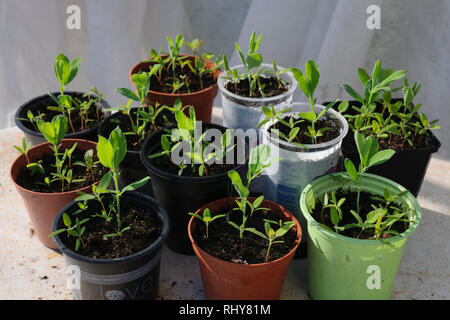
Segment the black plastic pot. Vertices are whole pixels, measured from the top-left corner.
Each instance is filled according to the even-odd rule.
[[[164,207],[167,211],[171,224],[171,229],[167,238],[166,242],[169,248],[178,253],[189,255],[194,254],[190,240],[188,236],[187,229],[190,217],[189,212],[195,212],[200,208],[206,204],[213,201],[231,196],[233,189],[227,173],[218,175],[198,177],[190,177],[174,175],[163,171],[154,166],[148,158],[154,149],[160,147],[161,136],[164,130],[160,130],[147,138],[144,143],[141,150],[141,161],[147,169],[151,177],[153,192],[155,197]],[[208,129],[213,128],[218,129],[222,132],[225,132],[226,128],[219,125],[207,123],[203,123],[203,127]],[[242,176],[245,169],[245,164],[239,164],[234,169]],[[246,146],[245,142],[240,141],[245,145]]]
[[[74,299],[81,300],[109,300],[138,299],[155,299],[159,286],[160,261],[163,241],[167,235],[169,227],[169,220],[166,212],[158,202],[147,196],[137,192],[126,192],[121,199],[122,202],[127,201],[148,208],[148,213],[157,215],[163,226],[161,235],[147,248],[133,255],[116,259],[93,259],[80,255],[66,247],[61,240],[63,233],[54,237],[54,241],[63,254],[66,263],[68,278]],[[53,221],[52,232],[63,227],[62,216],[64,212],[70,213],[78,208],[75,202],[71,202],[62,209]]]
[[[34,115],[37,115],[37,109],[43,110],[48,106],[56,105],[51,97],[47,94],[40,96],[32,99],[21,106],[20,106],[15,115],[15,121],[18,128],[23,131],[26,139],[34,146],[46,142],[46,141],[42,134],[33,130],[31,123],[19,119],[22,118],[27,119],[27,114],[28,110],[32,111]],[[97,142],[98,138],[97,135],[97,131],[100,123],[97,123],[95,126],[83,131],[72,133],[68,132],[65,136],[66,139],[82,139]],[[110,114],[102,110],[111,108],[108,102],[102,99],[101,103],[96,107],[103,113],[104,117]],[[86,93],[74,91],[67,91],[65,94],[80,98]],[[52,94],[57,97],[61,94],[58,92],[53,92]],[[97,98],[97,96],[92,93],[90,97]]]
[[[418,196],[421,186],[429,164],[432,154],[439,150],[441,143],[433,133],[429,131],[429,137],[427,137],[427,147],[417,149],[405,150],[398,150],[390,160],[383,164],[370,168],[367,172],[374,174],[393,180],[406,188],[416,197]],[[344,158],[349,158],[355,165],[359,165],[360,161],[356,146],[354,142],[354,131],[350,130],[344,139],[341,150]],[[360,107],[362,104],[357,101],[349,101],[350,107],[355,106]],[[394,102],[399,99],[393,99]]]

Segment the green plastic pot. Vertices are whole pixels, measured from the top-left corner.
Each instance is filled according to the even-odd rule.
[[[300,208],[308,224],[308,235],[307,246],[308,258],[308,287],[310,295],[313,299],[343,299],[347,300],[354,299],[368,300],[377,299],[389,299],[393,288],[396,275],[401,259],[405,244],[409,236],[415,231],[421,220],[421,210],[417,201],[410,192],[397,200],[411,208],[409,216],[413,221],[405,232],[397,236],[382,240],[362,240],[343,236],[325,229],[311,216],[310,211],[315,204],[316,199],[322,198],[324,194],[337,190],[342,187],[352,189],[353,183],[346,174],[341,172],[328,175],[320,178],[305,187],[300,197]],[[404,187],[386,178],[370,174],[364,174],[361,181],[361,190],[382,196],[386,186],[392,194],[406,191]]]

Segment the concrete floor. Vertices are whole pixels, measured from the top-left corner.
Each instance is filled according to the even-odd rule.
[[[9,168],[18,153],[11,146],[20,145],[22,134],[17,128],[0,130],[0,218],[0,299],[71,299],[71,293],[66,287],[65,265],[62,257],[42,245],[33,233],[33,229],[21,200],[9,178]],[[395,283],[392,299],[450,299],[450,269],[449,265],[450,249],[450,162],[434,157],[431,162],[418,199],[422,209],[423,218],[420,227],[408,240]],[[162,255],[159,299],[204,299],[203,290],[196,257],[179,255],[165,247]],[[282,293],[281,299],[309,299],[306,290],[306,259],[291,262]],[[220,122],[220,111],[215,109],[215,122]]]

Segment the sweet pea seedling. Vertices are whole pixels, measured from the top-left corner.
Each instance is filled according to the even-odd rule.
[[[331,103],[327,105],[325,109],[317,115],[314,109],[317,100],[318,99],[314,97],[314,93],[318,85],[320,77],[319,69],[317,65],[313,60],[308,60],[305,65],[305,73],[302,73],[299,69],[295,68],[290,68],[293,74],[298,83],[301,90],[309,100],[311,108],[311,111],[309,112],[298,113],[297,115],[301,118],[311,123],[311,126],[308,126],[308,133],[305,134],[312,138],[311,139],[313,144],[317,144],[317,138],[323,136],[324,132],[332,130],[333,129],[325,127],[317,130],[316,129],[315,125],[318,120],[322,118],[329,109],[332,108],[337,101],[337,99]],[[298,134],[298,130],[294,137]]]
[[[81,129],[82,131],[87,129],[89,122],[93,121],[89,117],[89,111],[92,105],[100,103],[103,95],[94,87],[91,88],[88,93],[83,96],[89,100],[83,101],[65,94],[65,89],[68,84],[73,81],[77,74],[80,66],[81,58],[76,58],[71,61],[62,52],[55,58],[54,65],[54,69],[56,77],[59,83],[59,88],[60,94],[57,98],[52,93],[48,93],[51,98],[56,102],[57,106],[50,106],[46,109],[59,112],[63,115],[68,117],[68,123],[73,133],[76,131],[72,120],[72,113],[77,112],[81,121]],[[100,115],[97,108],[97,120],[100,120]],[[92,98],[91,93],[96,94],[97,98]]]
[[[200,220],[205,224],[206,230],[206,239],[210,238],[209,237],[209,233],[208,228],[209,230],[209,224],[218,219],[225,217],[227,215],[223,214],[216,215],[213,217],[211,217],[211,214],[210,209],[206,208],[203,212],[203,214],[202,216],[198,214],[193,213],[189,213],[189,215],[193,216]]]
[[[389,160],[396,152],[393,150],[385,150],[379,151],[379,146],[377,141],[372,135],[366,138],[361,134],[355,131],[354,135],[354,139],[357,146],[360,159],[360,164],[358,170],[350,159],[346,158],[344,162],[345,167],[348,175],[353,181],[358,191],[357,204],[357,208],[359,212],[360,206],[360,183],[363,173],[367,171],[371,167],[382,164]]]
[[[283,236],[291,229],[295,226],[295,222],[291,221],[284,222],[279,224],[275,222],[275,226],[276,225],[280,227],[275,231],[271,226],[271,222],[273,224],[270,220],[265,220],[265,234],[259,231],[254,228],[247,228],[247,231],[251,232],[263,238],[268,240],[268,248],[266,253],[265,262],[268,262],[271,248],[273,244],[282,243],[284,242],[280,240],[275,240]]]
[[[151,81],[150,80],[153,75],[158,71],[159,66],[154,65],[150,71],[132,75],[132,80],[136,87],[137,94],[131,90],[126,88],[119,88],[115,91],[130,99],[126,105],[123,104],[120,111],[124,114],[128,116],[133,131],[125,134],[132,134],[138,136],[141,142],[145,139],[149,132],[156,130],[156,121],[161,112],[167,109],[173,110],[167,106],[155,103],[155,106],[147,105],[147,95],[150,88]],[[131,116],[131,102],[133,101],[139,102],[140,106],[136,113],[136,123]],[[111,110],[117,110],[116,108]]]
[[[167,156],[171,161],[171,154],[179,147],[181,143],[185,143],[189,146],[187,154],[189,161],[185,160],[181,163],[176,164],[179,168],[178,174],[182,175],[183,171],[187,168],[189,163],[193,173],[198,173],[199,176],[208,175],[208,164],[215,160],[222,160],[235,146],[232,142],[231,131],[227,130],[222,134],[220,147],[213,151],[207,147],[212,144],[205,140],[206,132],[198,136],[195,134],[196,124],[196,117],[194,107],[190,105],[189,112],[189,117],[185,115],[183,111],[179,109],[175,112],[175,116],[177,123],[177,127],[169,131],[161,136],[161,145],[162,151],[148,156],[149,160],[163,156]]]
[[[274,70],[267,70],[261,66],[263,62],[263,57],[258,51],[262,37],[261,33],[257,38],[255,32],[252,32],[249,42],[249,49],[246,56],[237,42],[235,42],[235,47],[245,71],[241,75],[236,68],[232,70],[229,66],[227,57],[224,55],[222,60],[227,75],[225,78],[231,81],[234,85],[235,91],[237,92],[237,86],[240,80],[247,79],[249,84],[249,97],[254,97],[257,90],[263,98],[265,97],[264,86],[261,82],[261,74],[264,73],[273,74],[277,79],[280,88],[285,83],[281,80],[280,75],[288,71],[289,69],[278,70],[275,61],[272,61]]]
[[[240,211],[242,215],[242,221],[241,225],[238,225],[232,221],[228,223],[239,231],[241,242],[241,250],[243,253],[244,247],[244,232],[248,231],[252,232],[253,228],[247,228],[246,225],[248,218],[252,216],[255,211],[260,210],[268,210],[260,207],[264,199],[264,196],[260,196],[252,203],[248,200],[250,183],[266,169],[280,159],[274,159],[269,161],[270,151],[269,146],[261,144],[251,150],[249,160],[249,168],[247,174],[247,185],[243,184],[242,180],[237,172],[233,170],[228,172],[228,175],[235,189],[239,196],[235,201],[238,206],[235,210]],[[247,214],[247,206],[251,209],[250,214]]]
[[[357,112],[354,114],[346,113],[348,105],[339,110],[347,119],[352,130],[360,132],[365,136],[374,135],[379,142],[383,139],[388,139],[393,136],[399,136],[412,147],[423,142],[424,136],[429,135],[429,130],[440,129],[436,124],[439,120],[434,120],[429,122],[424,114],[419,112],[421,105],[420,103],[413,107],[412,102],[421,89],[421,85],[416,82],[410,87],[407,77],[404,81],[403,87],[393,89],[390,87],[393,82],[402,78],[406,75],[406,71],[402,70],[394,71],[390,69],[383,69],[380,61],[377,61],[371,76],[362,68],[358,68],[358,74],[364,89],[364,95],[358,94],[353,88],[348,85],[344,84],[343,87],[351,96],[363,105],[359,108],[353,105],[352,109]],[[394,103],[392,101],[392,92],[399,90],[400,88],[404,98]],[[377,102],[383,105],[381,112],[377,109]]]
[[[122,228],[121,219],[120,197],[126,192],[135,190],[141,187],[147,183],[150,177],[146,177],[138,181],[134,182],[122,189],[120,189],[118,180],[119,174],[118,170],[120,164],[125,157],[127,148],[126,139],[119,126],[117,126],[111,133],[108,139],[107,139],[99,135],[99,140],[97,146],[97,155],[101,164],[107,168],[111,169],[112,179],[114,183],[114,190],[108,190],[113,197],[115,206],[112,208],[116,214],[117,222],[117,233],[106,235],[105,238],[112,237],[121,236],[123,232],[127,231],[131,228],[129,227]]]
[[[76,220],[74,225],[72,225],[72,222],[70,217],[67,213],[63,213],[63,222],[66,228],[64,228],[57,230],[49,235],[49,237],[53,237],[58,234],[65,232],[70,236],[76,237],[75,251],[79,251],[80,245],[84,247],[85,247],[85,245],[82,239],[83,234],[84,234],[86,227],[82,225],[89,221],[89,218],[84,219],[80,221],[78,217],[76,217]]]

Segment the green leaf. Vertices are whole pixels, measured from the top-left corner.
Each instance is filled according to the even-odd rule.
[[[75,58],[70,64],[70,72],[65,84],[67,85],[68,84],[75,78],[78,72],[80,66],[81,58]]]
[[[368,81],[370,77],[366,71],[362,68],[358,68],[358,75],[361,82],[364,87],[366,83]]]
[[[138,181],[134,182],[130,184],[124,188],[122,189],[121,194],[128,191],[133,191],[140,188],[141,187],[147,184],[150,179],[150,177],[148,176]]]
[[[66,232],[66,229],[60,229],[50,234],[49,235],[48,237],[50,238],[55,236],[56,235],[61,233]]]
[[[101,164],[106,167],[111,169],[115,169],[114,164],[114,151],[112,146],[110,142],[105,138],[101,136],[99,136],[99,138],[97,146],[97,155]]]
[[[70,227],[72,223],[70,217],[67,213],[63,213],[63,222],[66,227]]]
[[[338,213],[336,209],[337,208],[331,207],[330,210],[330,215],[331,221],[333,224],[334,225],[338,225],[339,221],[340,221]]]
[[[368,160],[367,166],[368,168],[374,166],[379,165],[386,162],[387,161],[395,154],[395,151],[390,149],[386,150],[383,150],[378,152],[372,157]]]
[[[343,84],[342,86],[347,93],[355,99],[361,103],[364,104],[364,101],[362,97],[350,86],[346,84]]]
[[[294,77],[298,83],[300,89],[307,97],[311,97],[310,96],[309,88],[307,80],[305,76],[299,69],[291,67],[291,72],[293,73]]]
[[[254,208],[258,208],[260,206],[264,199],[264,196],[263,195],[254,200],[253,204]]]
[[[298,113],[298,116],[303,119],[307,120],[311,122],[314,122],[316,120],[316,116],[315,112],[309,111],[311,112],[308,112]]]
[[[112,174],[111,172],[107,172],[102,178],[98,184],[98,187],[103,189],[107,189],[110,184],[110,183],[112,179]]]
[[[319,69],[316,63],[312,60],[308,60],[306,63],[305,68],[305,74],[308,79],[309,79],[308,84],[310,96],[312,96],[319,82],[320,76],[320,74]]]
[[[267,239],[269,238],[261,232],[257,230],[254,228],[245,228],[245,231],[247,231],[252,233],[262,238]]]
[[[113,150],[114,154],[112,159],[114,168],[110,168],[113,169],[117,169],[119,165],[125,157],[127,149],[127,145],[125,136],[121,130],[119,126],[117,126],[111,133],[109,139],[109,141]]]
[[[339,104],[338,109],[339,113],[343,114],[344,113],[346,112],[349,106],[349,102],[347,101],[343,101]]]
[[[276,237],[278,238],[284,236],[291,228],[295,226],[295,223],[293,222],[287,222],[283,224],[283,226],[276,231]]]
[[[75,200],[75,201],[79,202],[81,201],[85,201],[95,199],[95,196],[94,196],[90,194],[83,194],[85,195],[78,196]]]
[[[259,53],[253,53],[248,55],[246,60],[248,68],[249,69],[256,68],[260,66],[262,64],[263,60],[262,55]]]
[[[139,97],[132,91],[130,89],[124,88],[119,88],[115,89],[116,92],[126,97],[135,101],[140,101]]]
[[[289,140],[291,141],[296,138],[297,134],[299,133],[300,129],[299,127],[295,127],[290,131],[289,136]]]

